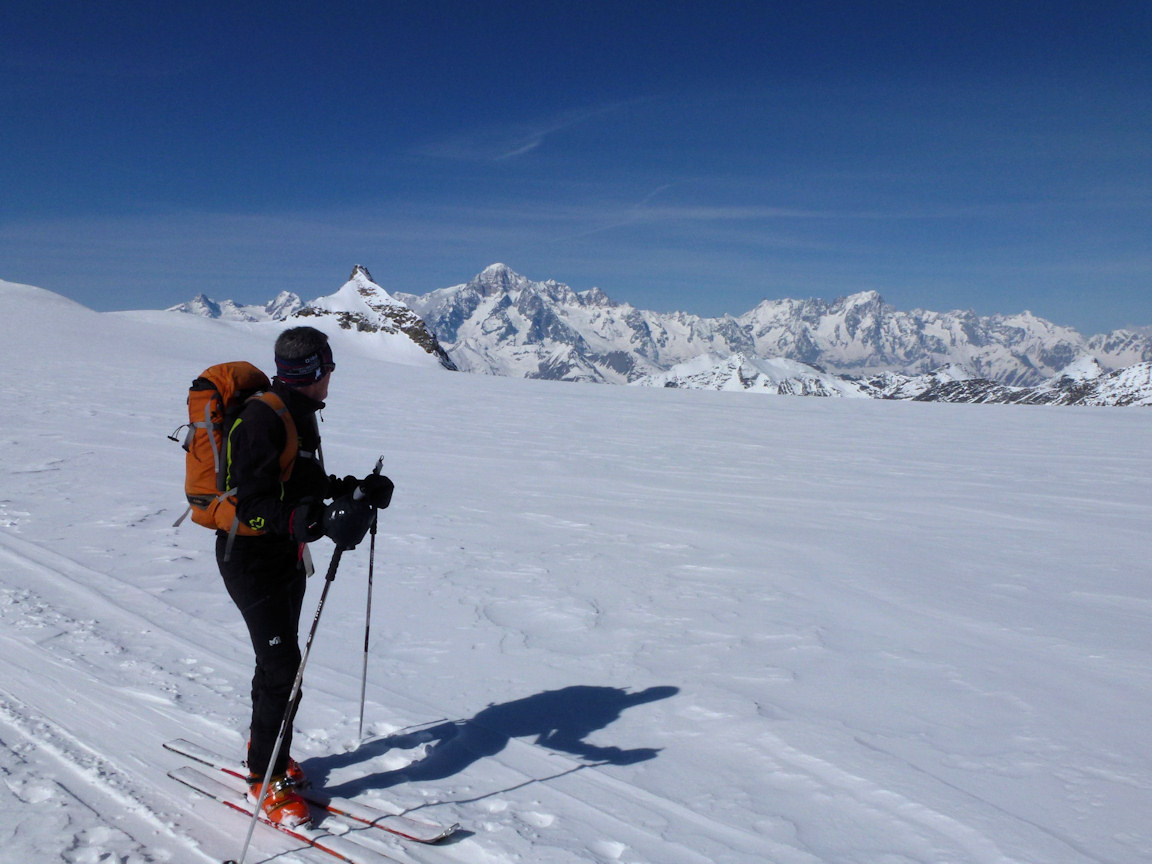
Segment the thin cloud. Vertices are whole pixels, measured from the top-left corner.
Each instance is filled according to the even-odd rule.
[[[490,162],[511,160],[540,148],[550,138],[592,120],[617,111],[627,103],[613,102],[589,108],[568,111],[526,122],[487,125],[475,128],[441,139],[426,143],[416,148],[416,154],[423,157],[470,162]]]

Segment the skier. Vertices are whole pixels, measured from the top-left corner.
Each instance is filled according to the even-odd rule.
[[[313,327],[295,327],[282,332],[274,345],[276,372],[271,389],[283,401],[286,417],[265,401],[254,399],[247,401],[227,437],[228,488],[236,488],[236,510],[239,521],[260,534],[229,536],[229,531],[217,531],[216,557],[225,586],[247,625],[256,657],[251,689],[252,709],[248,758],[249,784],[253,800],[259,796],[282,724],[286,730],[263,804],[264,815],[272,821],[290,826],[310,821],[308,805],[293,789],[307,781],[300,767],[290,756],[292,720],[284,724],[285,715],[295,714],[298,704],[288,705],[301,659],[298,628],[306,587],[306,545],[324,536],[324,500],[352,494],[359,487],[369,503],[381,509],[389,504],[393,487],[389,478],[374,474],[360,480],[350,475],[340,479],[325,472],[316,415],[324,406],[335,364],[327,336]],[[293,426],[297,443],[296,453],[281,457],[291,445]]]

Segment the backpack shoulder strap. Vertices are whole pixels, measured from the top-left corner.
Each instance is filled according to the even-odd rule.
[[[279,463],[281,471],[281,481],[286,480],[291,471],[292,465],[298,454],[299,446],[299,435],[294,421],[282,398],[277,394],[271,391],[263,391],[252,396],[251,399],[263,402],[277,414],[285,425],[286,435],[286,444],[280,455]]]

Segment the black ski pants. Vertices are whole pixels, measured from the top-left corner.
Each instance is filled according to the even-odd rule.
[[[229,561],[223,560],[228,539],[226,532],[218,532],[216,550],[217,562],[227,590],[246,623],[255,654],[255,668],[251,688],[252,714],[250,731],[249,768],[252,775],[262,777],[272,756],[301,659],[298,634],[302,606],[306,590],[306,576],[299,560],[298,544],[287,538],[270,535],[235,537]],[[284,774],[290,750],[293,725],[289,721],[273,774]],[[292,706],[293,717],[298,704]]]

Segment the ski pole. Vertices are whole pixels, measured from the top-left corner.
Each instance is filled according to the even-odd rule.
[[[239,858],[226,861],[223,864],[243,864],[270,785],[273,770],[294,712],[294,707],[300,695],[304,671],[330,587],[334,579],[344,549],[338,545],[333,554],[325,579],[325,583],[300,662],[270,762],[267,768],[244,843]]]
[[[362,680],[360,699],[360,711],[358,733],[358,744],[363,741],[363,728],[365,712],[366,691],[372,598],[374,561],[375,546],[377,530],[377,520],[374,516],[370,532],[370,541],[367,595],[367,605],[364,642]]]
[[[358,745],[363,739],[363,727],[365,711],[366,690],[372,599],[374,562],[378,512],[374,512],[370,532],[370,541],[366,617],[363,656],[362,683],[360,698],[360,711],[358,733]],[[372,474],[379,475],[382,469],[384,455],[380,455]]]

